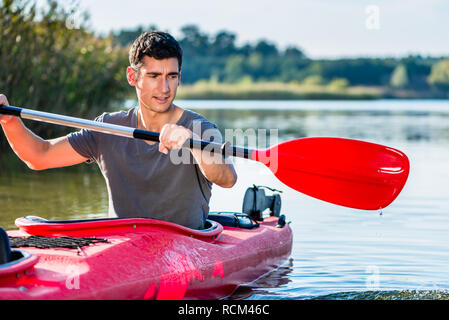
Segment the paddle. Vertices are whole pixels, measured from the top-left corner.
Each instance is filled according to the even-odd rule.
[[[297,139],[281,143],[264,150],[256,150],[205,141],[191,139],[186,143],[187,147],[205,149],[231,156],[249,159],[263,163],[273,172],[278,179],[288,186],[307,195],[332,203],[353,208],[369,210],[377,210],[388,206],[398,195],[404,186],[409,174],[409,162],[407,156],[399,150],[377,144],[349,139],[321,137]],[[82,119],[10,106],[0,106],[0,114],[14,115],[18,117],[77,128],[81,128],[116,135],[159,142],[159,133],[128,127]]]

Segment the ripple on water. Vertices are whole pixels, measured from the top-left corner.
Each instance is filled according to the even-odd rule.
[[[449,299],[449,290],[401,290],[399,291],[374,291],[352,292],[339,292],[326,295],[318,296],[314,297],[310,297],[307,299],[320,300],[445,300]]]

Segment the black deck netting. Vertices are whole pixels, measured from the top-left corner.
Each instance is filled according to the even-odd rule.
[[[55,248],[65,248],[78,249],[82,247],[97,243],[106,243],[110,242],[106,239],[97,238],[93,237],[70,237],[66,236],[58,237],[53,237],[37,236],[34,235],[26,237],[9,237],[10,246],[14,248],[25,247],[34,247],[42,249]]]

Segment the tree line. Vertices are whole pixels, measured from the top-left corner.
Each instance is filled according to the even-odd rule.
[[[446,97],[449,89],[449,60],[444,57],[423,57],[418,55],[401,58],[361,58],[326,60],[320,60],[308,58],[300,48],[291,46],[282,51],[273,43],[266,40],[260,40],[254,44],[246,43],[240,46],[236,44],[237,35],[229,31],[221,31],[213,35],[208,34],[195,25],[186,25],[181,30],[178,40],[183,48],[184,58],[182,80],[184,84],[191,84],[200,80],[217,82],[236,83],[246,80],[257,82],[273,81],[324,84],[337,80],[341,80],[348,86],[380,86],[395,89],[407,89],[421,91],[430,91],[439,97]],[[123,47],[128,47],[138,35],[146,30],[157,29],[153,24],[146,28],[141,26],[133,30],[122,30],[113,34],[114,40]]]

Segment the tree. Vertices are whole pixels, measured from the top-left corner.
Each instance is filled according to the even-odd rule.
[[[202,56],[207,55],[210,47],[209,38],[206,34],[202,33],[196,25],[187,25],[181,28],[182,35],[180,42],[181,47],[183,48],[184,54],[189,55],[198,55]]]
[[[248,70],[254,79],[257,79],[263,75],[264,61],[263,56],[259,53],[252,53],[247,59]]]
[[[444,90],[449,90],[449,59],[445,59],[437,63],[432,66],[431,72],[428,78],[428,82],[429,84]]]
[[[245,66],[244,67],[245,61],[245,57],[241,55],[234,55],[227,59],[226,64],[224,69],[225,75],[225,80],[231,82],[235,82],[240,80],[245,74],[244,72]]]
[[[218,33],[217,33],[214,40],[212,41],[211,46],[211,54],[215,56],[228,56],[236,53],[236,49],[235,45],[236,35],[232,33],[226,31],[222,31]]]
[[[389,84],[391,73],[397,65],[397,62],[393,62],[386,59],[381,59],[358,58],[354,59],[324,60],[314,60],[313,66],[319,65],[320,72],[314,74],[319,74],[325,79],[330,80],[336,78],[346,78],[351,85],[382,85]]]
[[[306,58],[305,54],[302,51],[295,47],[291,47],[291,46],[287,48],[284,53],[284,58],[301,59],[302,59]]]
[[[317,75],[313,75],[306,77],[303,82],[304,85],[310,85],[314,86],[317,85],[322,85],[324,84],[324,80],[321,76]]]
[[[278,55],[278,51],[275,45],[268,42],[264,40],[260,40],[256,45],[254,49],[255,53],[259,53],[263,56],[276,56]]]
[[[0,2],[0,58],[0,90],[8,96],[10,102],[16,105],[28,106],[49,112],[69,114],[76,117],[92,118],[105,111],[114,103],[121,101],[131,91],[124,74],[128,58],[127,50],[117,45],[111,36],[103,38],[97,37],[84,27],[85,21],[75,28],[69,23],[70,17],[78,9],[65,7],[52,0],[48,6],[38,9],[31,1],[9,0]],[[48,138],[62,135],[72,130],[62,126],[43,126],[33,122],[28,125],[35,133],[44,138]],[[0,135],[0,145],[5,141]]]
[[[407,71],[408,80],[407,87],[411,89],[428,89],[429,85],[427,79],[430,74],[431,68],[435,62],[431,60],[425,59],[418,55],[414,56],[411,55],[406,58],[402,59],[401,62],[405,67]]]
[[[124,47],[129,45],[132,44],[137,37],[144,32],[146,32],[152,30],[158,30],[158,27],[155,25],[151,25],[147,28],[142,27],[144,26],[140,26],[135,29],[127,30],[121,30],[113,35],[114,36],[114,40],[118,42],[120,45]]]
[[[286,82],[295,81],[301,82],[304,78],[303,71],[307,66],[309,62],[303,52],[295,47],[288,47],[284,52],[279,62],[280,66],[280,70],[279,79]]]
[[[391,75],[390,81],[390,85],[395,88],[403,88],[407,86],[409,81],[406,67],[402,64],[399,64],[394,70]]]
[[[341,91],[347,88],[349,84],[348,80],[343,78],[335,78],[328,84],[328,88],[334,91]]]

